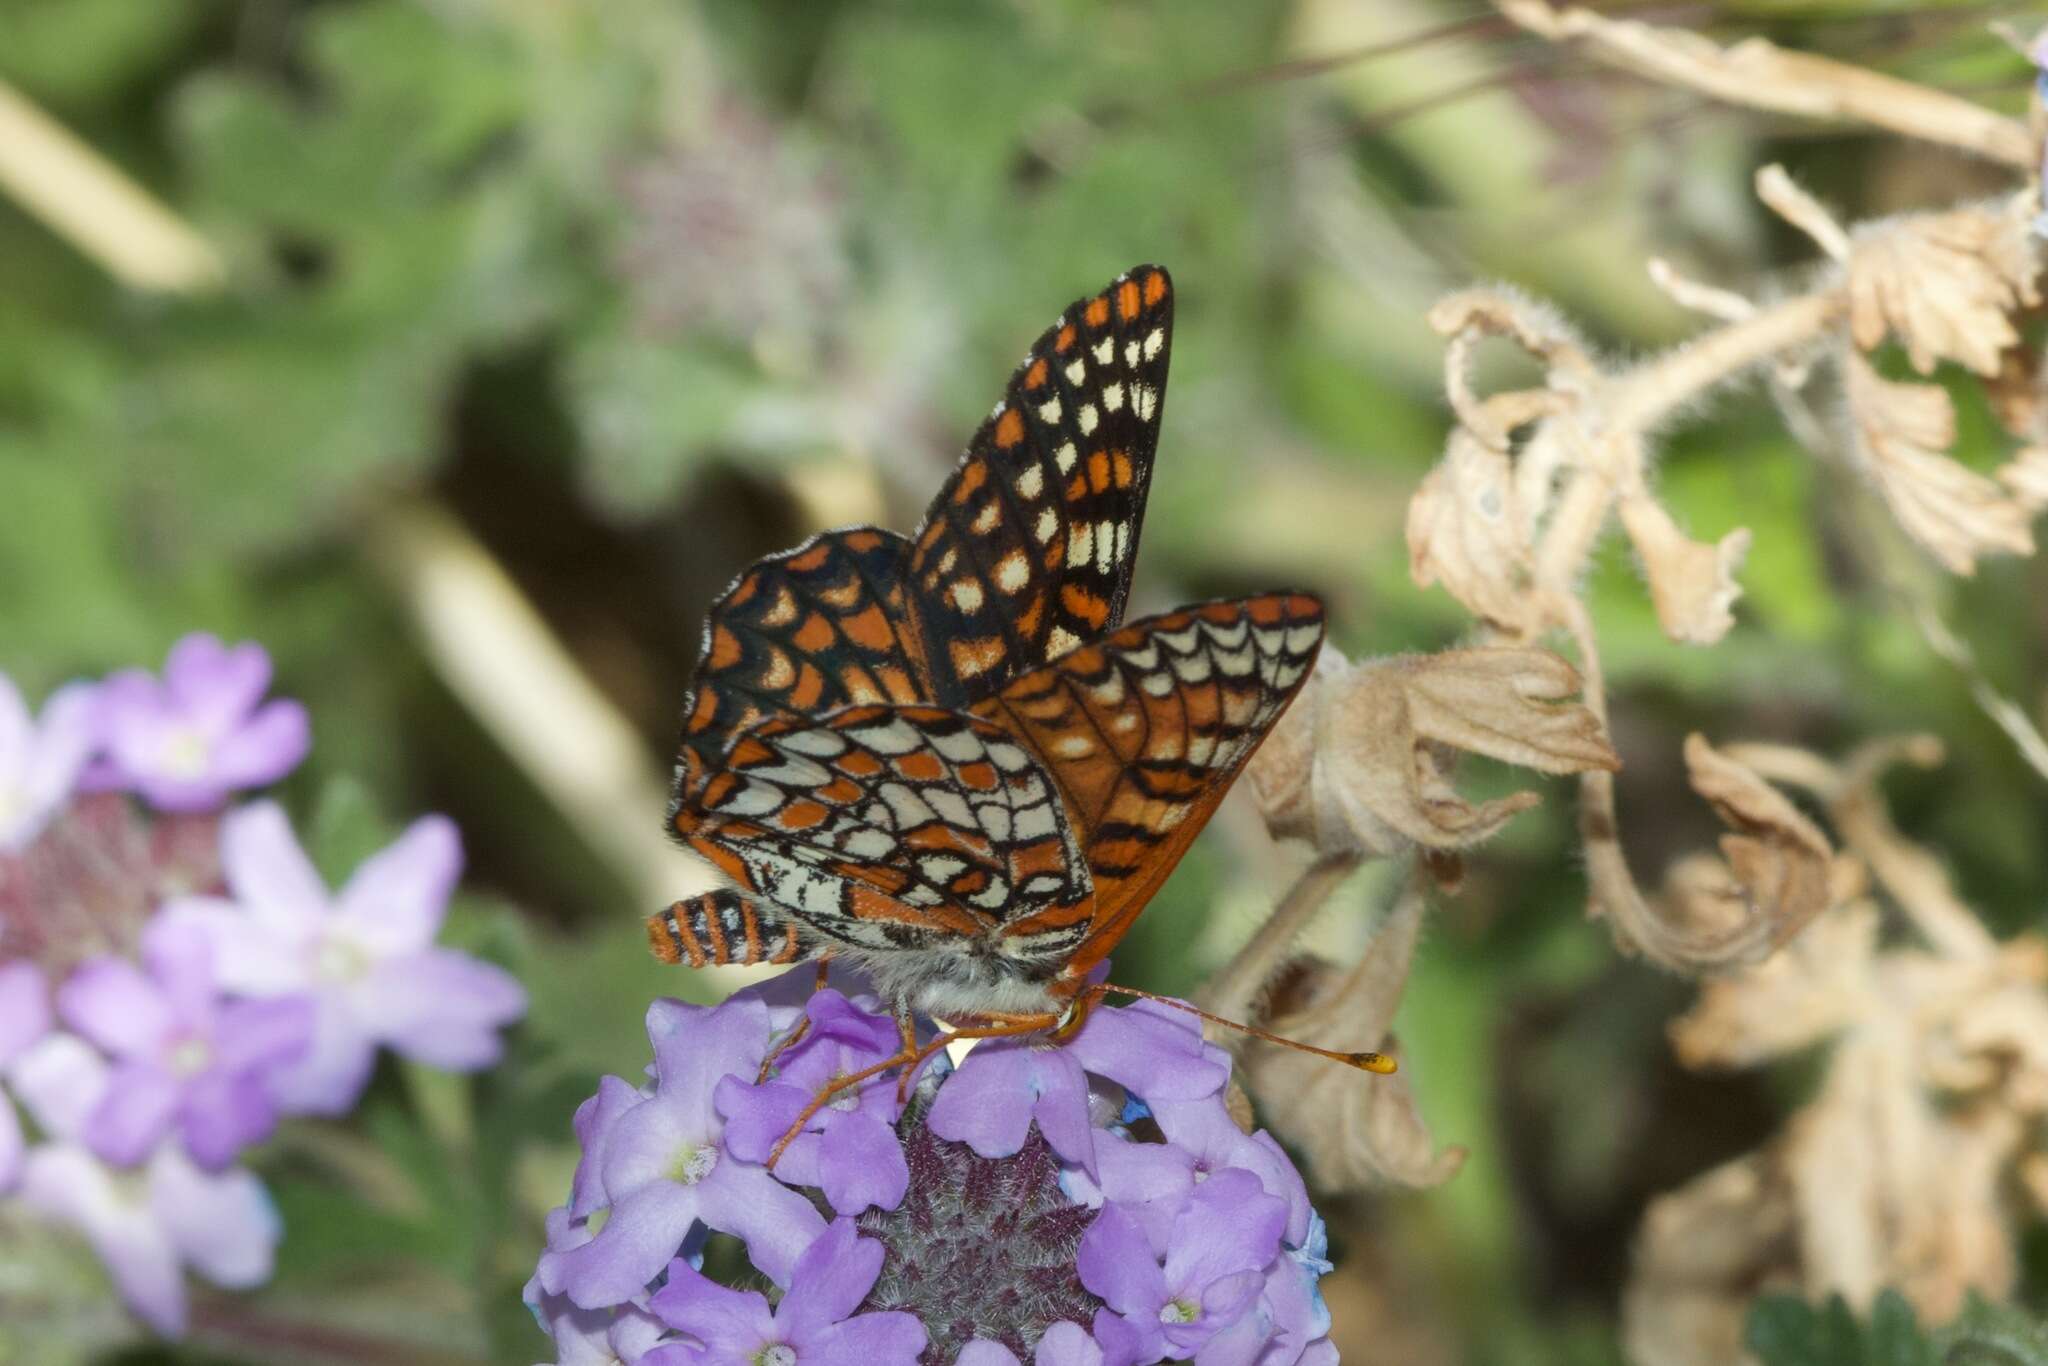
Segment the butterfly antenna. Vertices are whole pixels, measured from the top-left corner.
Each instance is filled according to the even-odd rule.
[[[1391,1074],[1399,1070],[1395,1058],[1375,1051],[1345,1052],[1326,1049],[1291,1039],[1205,1011],[1178,999],[1145,991],[1104,983],[1093,989],[1099,995],[1111,993],[1156,1002],[1194,1015],[1203,1020],[1273,1044],[1293,1049],[1377,1074]]]

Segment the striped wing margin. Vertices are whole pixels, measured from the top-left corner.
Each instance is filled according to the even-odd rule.
[[[1129,270],[1098,295],[1078,300],[1036,341],[914,534],[908,568],[911,605],[926,643],[935,700],[963,710],[1000,691],[1011,679],[1120,624],[1128,595],[1163,410],[1173,321],[1173,293],[1167,272],[1154,265]]]
[[[908,544],[892,531],[863,527],[824,533],[787,552],[761,560],[741,575],[711,609],[686,714],[670,816],[718,764],[739,733],[767,717],[805,716],[853,704],[916,702],[928,698],[929,688],[918,647],[904,619],[903,576]]]
[[[1023,739],[1058,783],[1079,832],[1096,893],[1092,907],[1055,907],[1004,925],[1005,935],[1055,934],[1070,929],[1076,916],[1088,917],[1088,932],[1064,971],[1080,976],[1110,951],[1179,861],[1243,766],[1307,678],[1325,631],[1321,604],[1305,594],[1274,594],[1198,605],[1133,623],[1018,679],[973,711]]]
[[[1091,886],[1079,846],[1052,782],[1029,753],[997,725],[940,707],[873,705],[847,708],[820,718],[769,718],[741,733],[720,765],[679,806],[672,820],[676,833],[746,890],[831,939],[872,948],[913,947],[952,935],[980,935],[1013,919],[1088,901]]]

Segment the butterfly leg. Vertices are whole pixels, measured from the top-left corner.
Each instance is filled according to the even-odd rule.
[[[810,1020],[807,1014],[798,1018],[789,1033],[772,1045],[763,1060],[756,1079],[757,1085],[767,1081],[776,1062],[782,1054],[802,1041],[809,1034]],[[816,975],[812,991],[813,995],[826,988],[831,955],[828,950],[816,960]]]

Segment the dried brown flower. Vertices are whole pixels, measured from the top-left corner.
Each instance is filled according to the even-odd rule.
[[[1817,1094],[1769,1146],[1659,1199],[1647,1214],[1626,1301],[1627,1333],[1636,1361],[1681,1363],[1727,1360],[1749,1302],[1761,1288],[1787,1287],[1812,1297],[1838,1292],[1861,1307],[1886,1285],[1899,1288],[1929,1321],[1952,1317],[1972,1291],[1998,1298],[2015,1278],[2015,1227],[2042,1165],[2040,1120],[2048,1110],[2048,941],[2031,934],[1997,945],[1955,896],[1933,856],[1901,839],[1883,813],[1874,780],[1888,761],[1937,757],[1924,740],[1869,745],[1838,768],[1796,750],[1747,749],[1742,757],[1821,794],[1856,863],[1866,866],[1922,943],[1888,948],[1879,941],[1880,905],[1860,896],[1837,905],[1773,958],[1740,974],[1712,981],[1672,1033],[1679,1055],[1689,1066],[1744,1066],[1835,1040]]]
[[[1438,1148],[1417,1108],[1406,1070],[1387,1076],[1368,1076],[1301,1052],[1267,1044],[1249,1046],[1243,1068],[1248,1087],[1273,1133],[1301,1152],[1318,1186],[1329,1191],[1392,1185],[1415,1187],[1437,1186],[1456,1173],[1466,1156],[1463,1147]],[[1423,913],[1423,895],[1412,885],[1394,904],[1362,959],[1348,973],[1321,961],[1304,966],[1306,1004],[1268,1022],[1274,1032],[1341,1051],[1390,1050],[1388,1030],[1403,993]]]
[[[2032,554],[2031,506],[1997,481],[1968,469],[1943,454],[1956,440],[1955,411],[1946,391],[1935,385],[1885,380],[1862,356],[1851,351],[1843,356],[1845,386],[1858,455],[1900,525],[1954,574],[1971,575],[1979,556],[1996,553]]]
[[[1524,792],[1476,804],[1465,801],[1448,782],[1453,750],[1462,750],[1559,775],[1620,766],[1597,718],[1571,698],[1581,689],[1577,671],[1553,653],[1533,648],[1482,648],[1353,664],[1326,647],[1310,684],[1250,763],[1250,783],[1273,835],[1306,839],[1323,855],[1355,853],[1383,855],[1413,846],[1442,849],[1466,847],[1492,835],[1514,814],[1537,803],[1536,793]]]
[[[1517,493],[1510,461],[1504,450],[1489,448],[1465,429],[1457,429],[1449,437],[1443,459],[1424,480],[1408,506],[1407,530],[1411,575],[1420,588],[1439,582],[1467,609],[1514,634],[1526,634],[1541,627],[1539,617],[1525,590],[1531,562],[1533,537],[1532,515]]]
[[[2002,353],[2019,340],[2012,316],[2019,308],[2039,304],[2040,256],[2027,239],[2029,215],[2018,197],[2008,205],[1971,207],[1938,214],[1917,215],[1866,226],[1856,233],[1848,269],[1850,335],[1859,349],[1871,351],[1890,333],[1898,336],[1916,370],[1928,375],[1939,360],[1953,360],[1988,378],[1999,373]]]

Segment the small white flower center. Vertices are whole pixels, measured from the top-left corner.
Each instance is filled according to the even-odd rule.
[[[314,951],[313,974],[321,981],[335,983],[352,981],[363,976],[373,964],[375,958],[364,946],[342,935],[330,934],[322,938]]]
[[[158,758],[170,776],[191,780],[203,777],[209,768],[211,747],[206,736],[195,727],[184,727],[175,731],[163,741]]]
[[[859,1086],[849,1086],[838,1091],[828,1104],[831,1109],[842,1112],[850,1112],[858,1109],[860,1105]],[[834,1073],[832,1083],[838,1083],[849,1074],[842,1070]]]
[[[205,1070],[211,1060],[212,1050],[205,1040],[189,1038],[180,1041],[171,1048],[166,1058],[166,1064],[171,1072],[179,1078],[190,1078]]]
[[[686,1186],[695,1185],[709,1176],[718,1164],[719,1152],[715,1144],[690,1144],[678,1151],[670,1178]]]
[[[798,1359],[797,1354],[793,1348],[785,1344],[766,1344],[754,1354],[751,1360],[754,1366],[795,1366]]]
[[[1159,1322],[1170,1324],[1192,1323],[1200,1318],[1200,1306],[1185,1299],[1175,1299],[1166,1303],[1159,1312]]]

